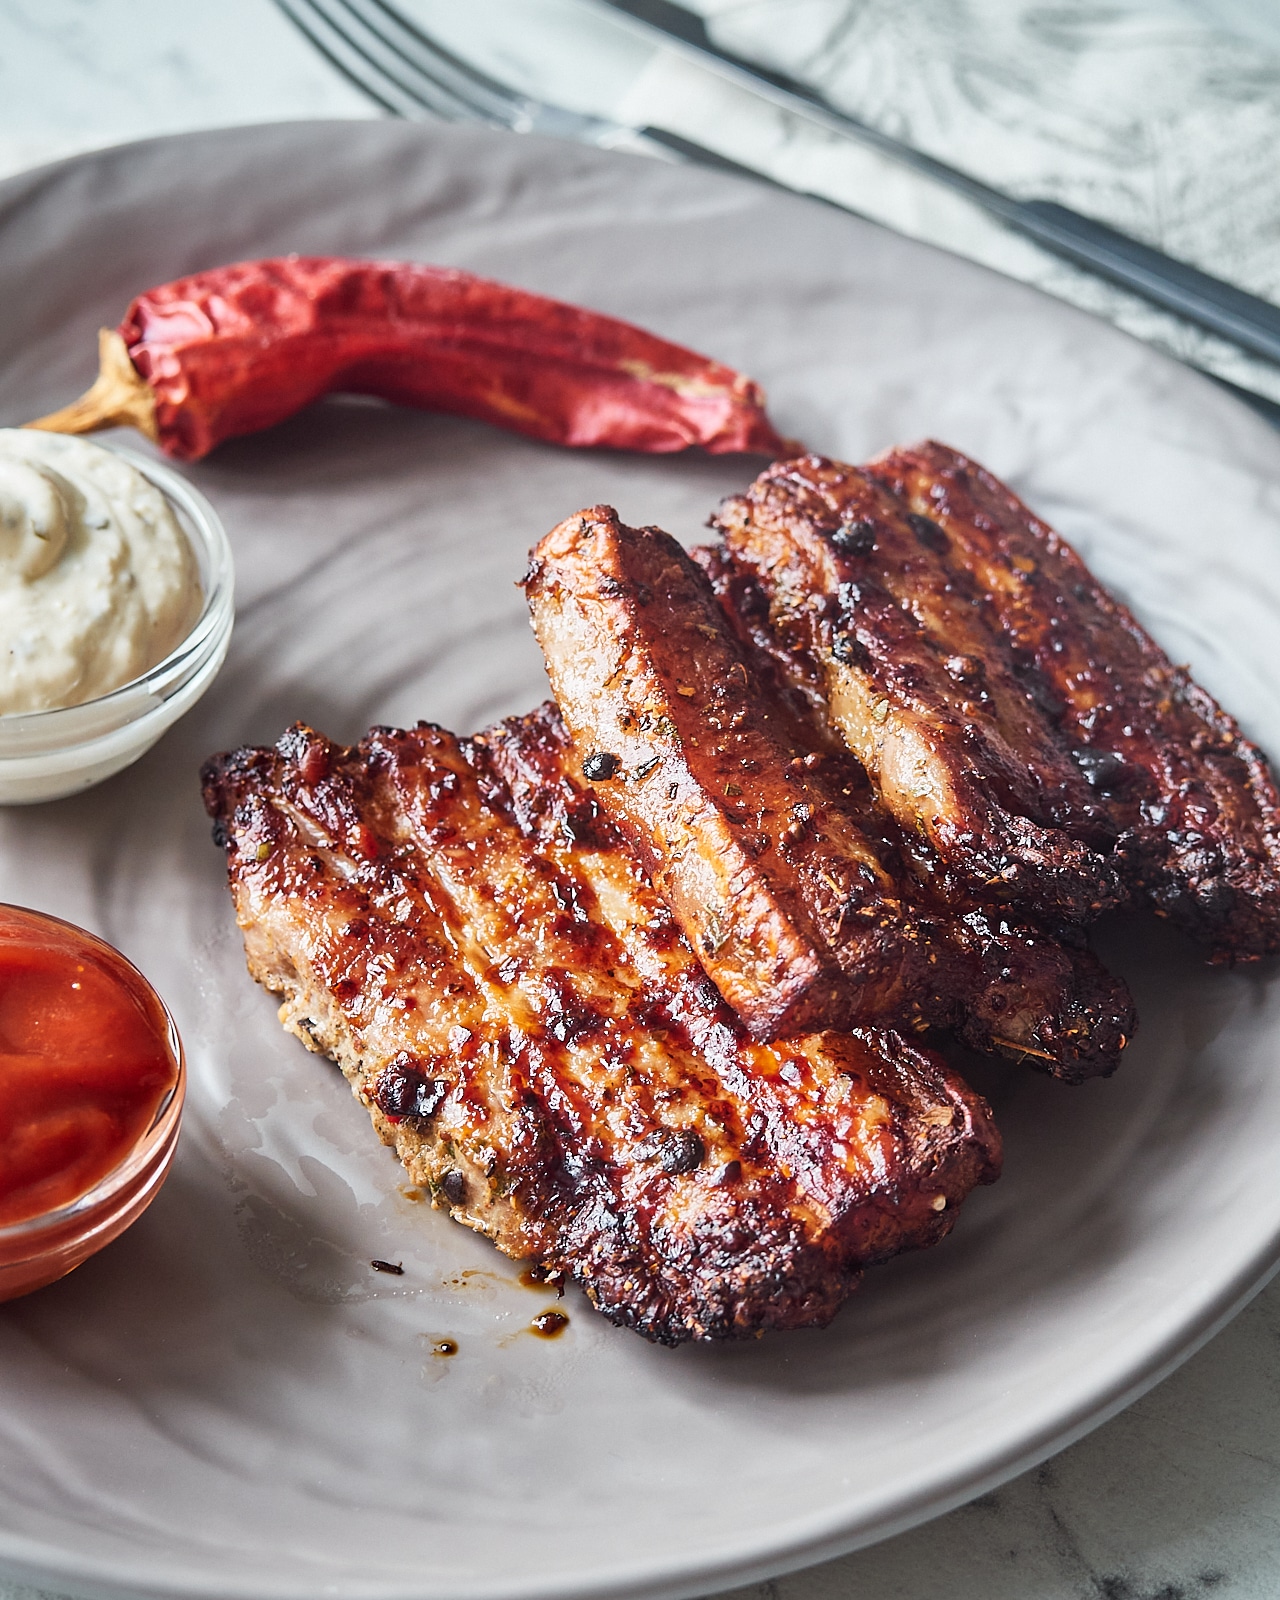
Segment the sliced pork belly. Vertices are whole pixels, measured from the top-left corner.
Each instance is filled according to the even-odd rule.
[[[1070,1081],[1111,1070],[1133,1029],[1128,993],[1078,944],[1067,945],[995,907],[967,904],[962,913],[919,890],[889,838],[892,831],[861,771],[815,735],[800,684],[790,699],[720,605],[707,575],[660,529],[627,529],[608,507],[596,507],[564,522],[535,547],[525,587],[557,700],[576,747],[576,770],[639,857],[719,990],[757,1038],[775,1037],[797,1027],[890,1023],[909,1029],[955,1025],[969,1044],[1018,1054]]]

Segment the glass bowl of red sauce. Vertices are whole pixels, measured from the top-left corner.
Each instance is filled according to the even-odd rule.
[[[178,1033],[163,1002],[140,972],[108,943],[63,920],[30,909],[0,904],[0,1302],[58,1280],[114,1239],[148,1207],[167,1175],[175,1151],[185,1091],[185,1063]]]

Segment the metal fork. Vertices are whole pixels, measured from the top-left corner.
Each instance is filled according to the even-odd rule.
[[[384,0],[275,0],[279,8],[341,75],[391,116],[415,120],[435,118],[453,122],[475,122],[520,133],[538,133],[608,149],[631,151],[671,161],[686,161],[726,171],[777,187],[770,179],[670,131],[654,126],[638,127],[557,106],[508,88],[455,55]]]

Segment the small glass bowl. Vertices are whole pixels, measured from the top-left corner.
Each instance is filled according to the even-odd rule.
[[[28,804],[64,797],[95,785],[139,759],[205,692],[225,659],[234,618],[234,565],[230,546],[219,516],[203,495],[170,469],[124,448],[109,446],[162,491],[184,530],[197,562],[205,599],[195,626],[178,647],[147,673],[110,693],[72,707],[0,716],[0,805]]]
[[[182,1116],[187,1078],[183,1046],[171,1015],[150,982],[114,947],[73,924],[29,908],[3,905],[0,912],[31,922],[34,932],[45,928],[64,942],[69,934],[127,976],[131,984],[153,1001],[165,1021],[167,1046],[175,1067],[175,1080],[143,1134],[104,1178],[76,1199],[40,1215],[0,1226],[0,1303],[18,1297],[58,1280],[116,1238],[142,1214],[162,1186],[174,1158]]]

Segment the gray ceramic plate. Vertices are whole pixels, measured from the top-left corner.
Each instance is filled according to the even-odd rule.
[[[1143,1028],[1117,1079],[1072,1090],[1012,1071],[986,1079],[1007,1137],[1007,1176],[969,1202],[950,1241],[874,1273],[831,1328],[728,1348],[661,1351],[609,1326],[571,1295],[569,1331],[552,1344],[522,1332],[544,1304],[484,1242],[400,1195],[398,1170],[336,1074],[280,1033],[270,1000],[248,981],[195,780],[203,756],[307,718],[338,738],[422,715],[462,729],[533,704],[544,682],[514,584],[528,544],[569,511],[600,500],[692,539],[718,496],[743,484],[746,462],[564,453],[456,420],[335,402],[190,470],[223,514],[236,549],[241,611],[227,667],[204,701],[135,768],[82,798],[0,816],[0,894],[82,921],[120,945],[166,994],[191,1052],[188,1124],[170,1185],[135,1230],[57,1287],[0,1310],[0,1562],[10,1574],[81,1592],[403,1600],[691,1594],[765,1575],[880,1538],[988,1488],[1093,1427],[1184,1358],[1270,1274],[1280,1238],[1280,992],[1272,972],[1213,973],[1166,931],[1145,920],[1106,930],[1105,951],[1135,986]],[[849,458],[930,432],[982,457],[1048,515],[1264,742],[1280,749],[1280,439],[1204,381],[1086,316],[977,269],[824,208],[715,176],[489,133],[342,123],[168,139],[74,161],[0,187],[0,419],[15,422],[65,401],[90,378],[95,333],[140,288],[219,261],[290,250],[416,257],[462,265],[629,317],[746,369],[767,384],[782,429]],[[404,1261],[402,1279],[373,1274],[371,1257]],[[450,1361],[430,1353],[442,1335],[461,1346]]]

